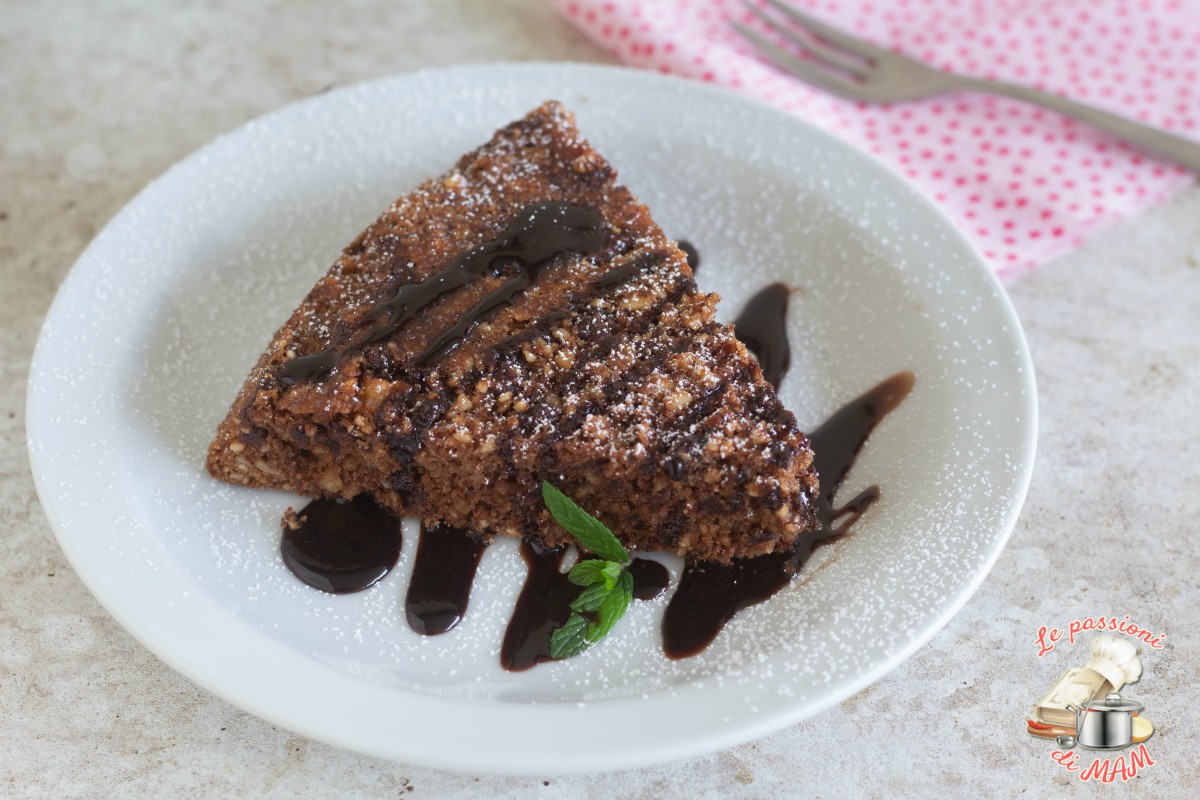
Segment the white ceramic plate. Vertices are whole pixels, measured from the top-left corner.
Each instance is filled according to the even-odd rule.
[[[544,64],[473,67],[417,73],[348,88],[290,106],[216,140],[148,186],[97,236],[62,285],[38,342],[28,396],[29,449],[40,498],[63,549],[91,590],[124,626],[167,663],[208,689],[255,714],[317,739],[406,762],[473,771],[547,773],[628,767],[701,753],[760,736],[826,709],[881,677],[934,635],[975,591],[1004,545],[1023,501],[1034,455],[1036,404],[1032,369],[1017,319],[996,280],[950,223],[906,184],[871,159],[792,117],[721,91],[641,72],[591,66]],[[814,426],[838,407],[900,369],[916,373],[916,390],[874,433],[843,490],[846,496],[877,482],[884,496],[849,538],[825,549],[793,586],[737,618],[701,656],[677,662],[662,657],[658,627],[666,600],[636,604],[609,641],[580,657],[515,674],[501,671],[496,654],[525,569],[510,541],[487,551],[464,623],[440,638],[409,632],[401,611],[416,538],[410,526],[398,569],[366,593],[334,597],[303,586],[283,567],[278,552],[279,515],[296,497],[219,485],[201,469],[205,445],[268,337],[343,247],[393,199],[550,96],[575,109],[580,127],[672,235],[694,242],[702,254],[701,288],[721,292],[727,319],[758,286],[780,279],[794,286],[789,323],[796,352],[782,392],[803,426]]]

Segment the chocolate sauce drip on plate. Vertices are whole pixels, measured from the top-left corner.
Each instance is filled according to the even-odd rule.
[[[528,567],[528,573],[505,633],[500,656],[501,666],[508,671],[524,671],[540,663],[552,660],[550,643],[553,632],[566,622],[571,613],[570,604],[583,588],[570,582],[566,573],[561,571],[566,548],[544,548],[527,541],[521,541],[520,552]],[[670,576],[666,568],[656,562],[635,558],[629,568],[634,580],[633,594],[636,599],[652,599],[661,595],[665,589]]]
[[[629,569],[634,581],[633,595],[636,600],[652,600],[662,595],[669,584],[669,571],[661,563],[643,558],[634,558],[630,564]]]
[[[544,548],[526,541],[521,541],[520,552],[528,567],[528,572],[516,605],[505,632],[500,657],[502,667],[511,671],[523,671],[545,661],[551,660],[550,641],[553,631],[564,624],[570,615],[570,604],[581,589],[568,581],[567,574],[560,571],[566,548]]]
[[[777,389],[790,364],[790,347],[787,335],[786,322],[789,287],[783,283],[776,282],[769,285],[754,295],[747,303],[734,323],[735,334],[758,359],[765,379]]]
[[[816,546],[843,534],[879,496],[878,487],[871,487],[840,508],[834,507],[833,500],[862,447],[876,425],[902,402],[912,389],[915,380],[910,372],[900,372],[846,405],[809,436],[821,485],[816,507],[821,529],[801,535],[792,551],[733,561],[730,565],[691,562],[686,566],[677,589],[666,610],[663,625],[663,647],[667,656],[676,659],[692,656],[707,647],[727,622],[740,610],[768,599],[791,581]],[[832,523],[843,517],[849,517],[835,529]]]
[[[694,276],[701,264],[701,258],[699,252],[692,243],[686,240],[678,240],[678,247],[685,253],[689,267],[690,267]]]
[[[331,345],[322,351],[290,360],[279,371],[279,379],[286,385],[322,378],[332,370],[344,354],[353,348],[381,340],[393,334],[439,298],[482,276],[518,268],[517,273],[481,300],[416,356],[413,365],[421,365],[442,357],[457,347],[474,326],[510,303],[527,288],[556,256],[566,252],[591,254],[600,250],[607,240],[608,230],[603,218],[598,212],[564,202],[545,202],[524,208],[499,238],[476,247],[457,258],[447,267],[422,282],[402,285],[391,298],[376,305],[368,315],[373,324],[364,331],[349,331],[336,337]]]
[[[685,658],[703,650],[738,611],[768,599],[790,582],[816,547],[841,535],[880,497],[878,487],[869,488],[839,508],[833,499],[874,427],[903,401],[913,387],[913,374],[902,371],[846,405],[809,436],[822,486],[816,502],[820,528],[799,537],[792,551],[722,564],[688,563],[663,620],[663,647],[669,658]],[[371,311],[372,328],[337,338],[327,350],[290,360],[279,373],[285,384],[322,378],[347,350],[388,337],[438,298],[484,274],[521,269],[432,341],[414,360],[415,366],[451,353],[477,323],[511,302],[534,281],[542,269],[562,252],[594,253],[603,246],[607,234],[602,217],[592,211],[565,203],[548,203],[527,207],[498,239],[471,250],[442,271],[420,283],[406,285]],[[401,521],[364,495],[350,501],[314,500],[298,516],[304,519],[295,530],[286,525],[281,546],[285,563],[305,583],[333,593],[355,592],[374,584],[397,563],[401,542]],[[422,533],[405,605],[409,625],[420,634],[432,635],[451,630],[464,616],[476,570],[486,545],[464,530],[442,526]],[[543,548],[526,541],[519,548],[529,570],[501,646],[501,665],[509,671],[523,671],[550,659],[550,635],[570,617],[570,604],[581,590],[561,570],[566,548]],[[758,358],[766,379],[777,388],[791,361],[786,326],[788,286],[775,282],[752,297],[735,322],[735,333]],[[662,595],[670,575],[660,563],[635,558],[629,567],[634,579],[634,598],[648,600]],[[618,283],[646,265],[637,262],[600,277],[593,292]],[[680,242],[694,273],[700,265],[699,253],[687,242]]]
[[[300,525],[294,528],[285,523],[281,544],[281,553],[285,564],[304,583],[324,591],[339,594],[361,591],[374,584],[394,567],[398,559],[402,541],[402,521],[366,495],[359,495],[350,501],[323,499],[313,500],[296,515]]]
[[[442,525],[429,529],[422,525],[417,551],[405,603],[406,618],[410,627],[419,634],[436,635],[449,631],[461,621],[467,609],[471,589],[476,571],[488,543],[468,530]]]

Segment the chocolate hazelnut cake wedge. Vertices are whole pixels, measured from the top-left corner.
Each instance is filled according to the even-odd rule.
[[[789,549],[798,534],[817,527],[814,511],[817,483],[808,442],[730,326],[715,322],[717,295],[699,293],[684,254],[625,187],[615,184],[615,171],[580,135],[569,112],[551,101],[496,133],[490,142],[461,158],[453,170],[400,198],[351,243],[273,338],[243,386],[210,447],[206,466],[215,477],[246,486],[279,488],[311,496],[353,496],[366,492],[397,513],[491,534],[526,537],[550,547],[571,541],[543,507],[540,482],[547,479],[610,527],[628,547],[720,562]]]

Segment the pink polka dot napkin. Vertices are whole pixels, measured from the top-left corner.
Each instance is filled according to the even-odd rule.
[[[733,88],[793,113],[876,155],[933,199],[970,237],[1002,278],[1022,273],[1079,244],[1093,229],[1160,202],[1196,179],[1188,171],[1140,153],[1115,138],[1038,107],[988,95],[963,93],[883,107],[844,101],[788,77],[754,55],[747,44],[725,23],[730,17],[767,32],[737,0],[553,0],[563,13],[586,33],[627,63]],[[950,71],[1030,85],[1113,111],[1200,141],[1200,0],[792,0],[796,5],[845,30]]]

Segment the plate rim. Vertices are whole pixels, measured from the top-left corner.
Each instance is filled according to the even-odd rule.
[[[26,397],[27,450],[39,500],[57,540],[72,567],[96,599],[141,644],[190,681],[246,711],[303,735],[370,755],[449,770],[523,775],[572,773],[638,767],[703,754],[752,740],[816,715],[867,687],[901,664],[937,634],[977,592],[1011,537],[1030,485],[1035,457],[1038,426],[1036,380],[1031,356],[1017,313],[996,274],[986,264],[975,247],[944,213],[909,182],[877,158],[804,119],[728,89],[629,67],[575,62],[535,61],[490,63],[428,68],[352,83],[325,94],[298,100],[246,121],[179,159],[135,194],[92,239],[63,279],[45,316],[30,363]],[[552,764],[543,754],[514,758],[511,752],[470,751],[465,758],[427,747],[400,751],[393,745],[364,741],[279,711],[239,685],[222,684],[178,649],[154,636],[143,615],[133,614],[90,568],[54,504],[37,444],[44,421],[38,414],[38,388],[47,346],[47,331],[89,263],[110,229],[120,224],[179,169],[252,126],[273,124],[277,118],[327,101],[329,97],[387,83],[418,83],[432,77],[474,75],[483,80],[513,80],[513,76],[550,70],[667,87],[676,92],[695,92],[722,104],[733,103],[775,116],[781,124],[797,126],[829,147],[865,164],[882,180],[907,193],[972,259],[961,266],[981,277],[1007,323],[1017,349],[1013,356],[1026,380],[1021,418],[1024,431],[1016,480],[1001,523],[1003,532],[974,576],[944,609],[887,659],[816,700],[742,718],[718,730],[695,731],[640,749],[609,744],[609,750],[555,754]],[[423,713],[456,713],[470,705],[470,714],[526,717],[535,723],[557,716],[619,719],[630,707],[646,708],[641,698],[619,698],[566,707],[489,703],[433,696],[395,687],[385,687],[404,696],[404,703]],[[230,615],[246,629],[229,634],[256,644],[255,653],[285,646]],[[703,687],[679,686],[670,693],[682,700],[703,697]],[[327,676],[329,668],[310,659],[301,672]],[[377,685],[347,675],[343,676],[377,690]]]

